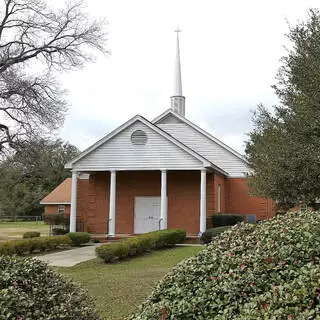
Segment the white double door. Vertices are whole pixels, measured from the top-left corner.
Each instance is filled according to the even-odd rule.
[[[134,212],[134,233],[139,234],[145,233],[153,231],[159,230],[160,213],[161,201],[161,197],[135,197]]]

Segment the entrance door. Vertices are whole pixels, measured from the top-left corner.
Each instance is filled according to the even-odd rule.
[[[135,197],[134,216],[134,233],[139,234],[159,230],[160,211],[161,199],[160,197]]]

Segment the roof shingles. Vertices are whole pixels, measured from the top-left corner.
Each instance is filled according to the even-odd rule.
[[[40,204],[60,204],[58,203],[65,204],[70,204],[71,200],[71,183],[72,179],[71,178],[67,178],[50,193],[44,198],[41,200]]]

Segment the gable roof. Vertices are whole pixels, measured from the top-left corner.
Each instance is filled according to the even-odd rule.
[[[241,160],[248,164],[248,163],[245,158],[241,154],[224,143],[220,140],[215,137],[192,122],[184,117],[174,112],[170,109],[167,109],[166,111],[161,114],[152,121],[152,123],[156,125],[162,120],[169,116],[172,116],[176,118],[179,122],[184,123],[188,125],[208,138],[228,151],[237,157]]]
[[[72,179],[71,178],[67,178],[51,192],[44,198],[40,201],[40,204],[70,204],[71,202],[71,183]]]
[[[72,169],[74,164],[85,157],[98,148],[136,122],[139,121],[164,138],[172,143],[179,148],[183,150],[196,159],[203,163],[203,167],[210,167],[216,170],[224,175],[228,175],[228,173],[219,167],[217,166],[201,155],[172,136],[168,133],[152,123],[140,115],[137,115],[132,118],[105,136],[101,139],[85,150],[77,157],[66,164],[64,168]]]

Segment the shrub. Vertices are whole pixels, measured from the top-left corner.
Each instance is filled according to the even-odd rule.
[[[244,221],[245,220],[245,216],[244,215],[236,214],[215,214],[211,216],[212,222],[213,227],[226,226],[231,226]]]
[[[160,319],[165,313],[165,318],[178,320],[187,319],[277,319],[281,320],[318,319],[320,314],[320,306],[316,293],[319,289],[320,269],[320,214],[316,212],[310,213],[289,213],[284,216],[280,216],[261,224],[244,224],[236,225],[217,237],[209,246],[194,257],[188,259],[178,265],[160,281],[149,298],[141,305],[139,313],[130,317],[135,320],[152,319]]]
[[[221,226],[219,227],[207,229],[201,236],[200,239],[202,243],[207,244],[211,242],[213,237],[214,237],[222,233],[226,230],[232,227],[230,226]]]
[[[52,228],[52,234],[55,235],[64,235],[68,233],[69,231],[68,229],[62,228]]]
[[[89,298],[84,290],[61,275],[56,273],[49,269],[45,263],[35,259],[4,256],[0,256],[0,319],[38,319],[47,320],[54,319],[77,320],[87,319],[88,320],[97,320],[99,317],[93,307],[93,300]]]
[[[82,244],[88,243],[90,241],[90,237],[88,233],[86,232],[71,232],[66,235],[71,239],[73,245],[76,246],[80,246]]]
[[[112,262],[116,260],[125,258],[131,256],[139,255],[143,253],[152,249],[158,249],[172,246],[177,243],[181,243],[185,238],[186,234],[185,230],[179,229],[173,229],[169,230],[164,230],[151,232],[143,235],[126,239],[121,240],[118,242],[110,244],[106,244],[96,248],[96,254],[102,259],[106,262]]]
[[[68,217],[64,217],[64,215],[62,214],[43,214],[42,217],[43,217],[43,221],[47,224],[52,225],[63,225],[68,226],[70,222],[70,218]]]
[[[23,234],[23,238],[25,238],[23,239],[30,238],[40,237],[40,232],[32,231],[28,231],[30,232],[26,232]]]
[[[63,247],[70,246],[72,242],[67,236],[55,236],[51,237],[46,237],[32,238],[20,240],[13,240],[5,242],[0,243],[0,254],[12,255],[13,254],[22,255],[30,253],[37,251],[43,252],[52,250],[58,247]]]

